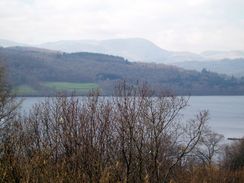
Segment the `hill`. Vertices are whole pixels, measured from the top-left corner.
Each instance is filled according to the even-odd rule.
[[[110,39],[98,41],[99,40],[71,40],[51,42],[41,44],[37,45],[29,45],[8,40],[0,39],[0,46],[4,47],[17,46],[29,46],[64,52],[70,53],[81,52],[99,53],[120,56],[131,61],[143,62],[150,63],[162,63],[174,65],[188,69],[192,69],[200,71],[205,68],[208,70],[219,73],[240,77],[244,76],[244,69],[243,64],[240,60],[244,60],[244,51],[237,50],[227,51],[206,51],[198,54],[189,52],[177,52],[163,49],[158,46],[152,42],[148,40],[140,38],[129,38],[125,39]]]
[[[244,58],[244,51],[239,50],[225,51],[215,51],[211,50],[213,51],[206,51],[201,53],[202,56],[209,60],[214,60],[231,59],[235,59]]]
[[[111,39],[99,41],[95,40],[65,41],[50,42],[38,45],[38,47],[55,50],[58,50],[71,53],[74,52],[87,52],[100,53],[120,56],[133,61],[145,62],[164,63],[168,63],[185,61],[192,60],[202,60],[201,56],[193,53],[185,52],[176,52],[165,50],[161,48],[152,42],[148,40],[140,38],[128,38],[126,39]]]
[[[0,60],[2,60],[7,68],[9,74],[8,78],[14,89],[18,88],[23,91],[20,95],[50,95],[57,91],[77,88],[78,94],[83,94],[92,88],[100,87],[106,95],[111,94],[112,88],[117,81],[125,79],[129,82],[136,84],[138,80],[147,82],[153,87],[157,89],[162,88],[172,90],[181,95],[189,94],[196,95],[240,95],[244,94],[244,80],[218,74],[204,70],[201,72],[185,70],[174,66],[169,66],[162,64],[154,64],[130,62],[121,57],[99,54],[82,52],[78,53],[67,53],[35,48],[23,47],[11,47],[7,48],[0,48]],[[80,88],[86,88],[81,91]]]
[[[4,47],[19,46],[27,46],[27,44],[19,43],[17,42],[4,39],[0,39],[0,47]]]
[[[238,59],[225,59],[217,61],[210,61],[200,62],[194,61],[177,63],[174,65],[176,65],[183,68],[188,69],[200,71],[205,68],[206,69],[213,72],[222,73],[229,75],[232,75],[236,77],[244,77],[244,58],[240,58]]]

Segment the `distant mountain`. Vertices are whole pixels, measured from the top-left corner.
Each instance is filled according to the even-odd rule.
[[[201,56],[193,53],[187,52],[178,52],[168,51],[161,48],[156,45],[150,41],[140,38],[130,38],[126,39],[114,39],[98,41],[92,40],[68,41],[61,41],[45,43],[37,46],[40,47],[54,50],[58,50],[71,53],[76,52],[87,52],[100,53],[112,55],[120,56],[132,61],[146,62],[165,63],[180,62],[184,61],[199,60],[204,60]]]
[[[177,63],[176,66],[182,67],[186,69],[192,69],[200,71],[204,68],[214,72],[231,75],[238,77],[244,76],[244,51],[207,51],[200,54],[196,54],[188,52],[175,52],[166,50],[159,47],[153,43],[145,39],[137,38],[132,38],[128,39],[115,39],[99,41],[90,40],[72,41],[62,41],[44,44],[41,47],[49,49],[65,51],[66,52],[78,52],[83,51],[87,52],[100,53],[121,56],[129,60],[133,61],[150,62],[172,64]]]
[[[206,61],[202,62],[196,61],[176,63],[174,64],[177,66],[187,69],[201,71],[202,69],[206,69],[213,72],[221,73],[235,76],[236,77],[244,77],[244,58],[240,58],[238,59],[225,59],[217,61]]]
[[[27,46],[27,44],[20,43],[8,40],[2,39],[0,39],[0,47],[4,47],[19,46]]]
[[[235,50],[233,51],[206,51],[201,53],[201,57],[202,56],[207,59],[210,60],[214,60],[231,59],[235,59],[244,58],[244,51]]]
[[[80,52],[84,52],[99,53],[111,55],[120,56],[131,61],[142,62],[166,63],[169,64],[181,62],[192,61],[213,61],[225,59],[233,59],[244,58],[244,51],[206,51],[199,54],[188,52],[179,52],[167,50],[161,48],[152,42],[148,40],[140,38],[129,38],[125,39],[112,39],[97,41],[99,40],[68,40],[52,42],[45,43],[37,45],[29,45],[8,40],[0,39],[0,46],[4,47],[15,46],[29,46],[42,48],[70,53]]]
[[[40,96],[53,94],[57,87],[64,83],[59,82],[66,82],[67,87],[74,86],[72,83],[83,83],[83,86],[92,84],[98,86],[102,89],[104,94],[110,95],[114,84],[120,80],[124,79],[131,83],[135,84],[139,81],[148,82],[155,90],[162,88],[175,91],[178,94],[185,95],[189,94],[196,95],[244,95],[244,79],[239,79],[225,75],[221,75],[205,70],[201,72],[186,70],[173,66],[164,65],[164,64],[130,62],[121,57],[112,56],[103,54],[88,53],[84,52],[78,53],[66,53],[35,48],[23,47],[9,47],[7,48],[0,48],[0,61],[3,61],[7,70],[9,82],[12,84],[13,88],[20,88],[28,95],[40,95]],[[50,88],[51,84],[54,88]]]
[[[81,52],[100,53],[110,55],[119,56],[131,61],[153,63],[162,63],[174,65],[186,69],[201,71],[204,68],[210,71],[219,73],[224,74],[233,75],[237,77],[244,77],[244,51],[206,51],[199,54],[196,54],[188,52],[179,52],[169,51],[161,48],[150,41],[140,38],[129,38],[127,39],[112,39],[99,41],[95,40],[85,40],[67,41],[63,41],[51,42],[37,45],[37,47],[45,49],[50,52],[50,50],[70,53]],[[28,46],[28,45],[7,40],[0,39],[0,46],[4,47],[15,46]],[[23,47],[18,49],[24,49]]]

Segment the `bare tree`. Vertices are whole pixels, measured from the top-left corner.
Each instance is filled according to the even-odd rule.
[[[208,127],[207,127],[203,130],[203,134],[198,145],[197,146],[194,152],[197,154],[194,154],[198,157],[203,164],[210,166],[212,165],[213,161],[216,161],[218,157],[223,150],[223,144],[224,136],[220,134],[214,132]]]
[[[16,112],[18,107],[18,103],[16,102],[15,97],[10,94],[10,90],[8,84],[7,86],[5,71],[4,72],[4,68],[0,63],[0,128],[4,126],[4,124],[5,124],[16,116]]]
[[[243,169],[244,165],[244,140],[238,140],[240,141],[235,141],[235,142],[225,147],[224,158],[224,162],[223,160],[224,166],[224,168],[227,169],[234,170]]]
[[[10,177],[3,180],[30,181],[45,182],[49,181],[56,182],[156,182],[167,182],[171,180],[177,180],[178,169],[182,169],[187,162],[186,156],[191,153],[201,139],[208,112],[202,112],[194,119],[188,123],[182,123],[179,113],[187,104],[188,98],[175,96],[168,93],[163,93],[159,96],[153,96],[154,92],[145,84],[134,86],[121,83],[116,89],[114,96],[108,98],[99,96],[99,92],[93,92],[88,96],[81,99],[76,97],[68,97],[62,96],[47,100],[35,106],[28,115],[17,120],[11,128],[11,135],[4,148],[5,150],[1,160],[9,163],[9,167],[5,172]]]

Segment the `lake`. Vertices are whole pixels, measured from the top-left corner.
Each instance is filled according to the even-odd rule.
[[[189,106],[183,112],[185,119],[189,119],[193,117],[201,110],[208,110],[210,115],[209,125],[214,131],[224,135],[225,138],[232,137],[244,137],[244,96],[192,96],[189,101]],[[28,111],[35,104],[44,100],[46,98],[40,97],[25,97],[22,106],[22,111]]]

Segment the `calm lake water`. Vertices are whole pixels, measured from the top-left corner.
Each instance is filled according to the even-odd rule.
[[[225,136],[225,138],[232,137],[244,137],[244,96],[192,96],[189,101],[189,107],[184,110],[183,112],[185,119],[189,119],[193,117],[202,110],[208,110],[210,115],[209,126],[215,131]],[[27,112],[35,104],[44,100],[46,98],[40,97],[28,97],[23,100],[22,106],[22,110]]]

